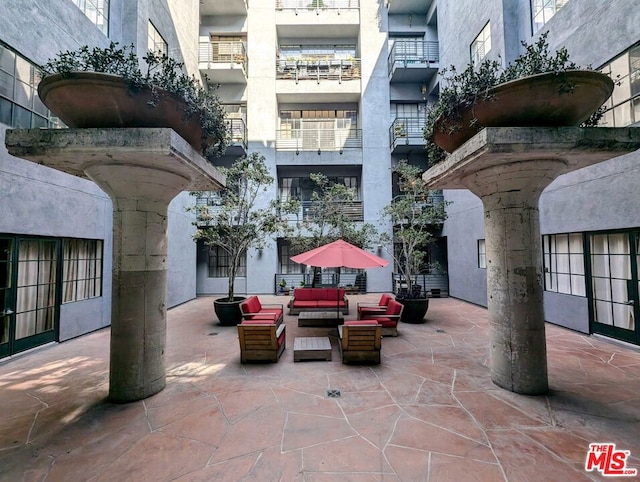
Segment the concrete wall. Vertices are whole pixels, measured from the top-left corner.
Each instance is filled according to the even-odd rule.
[[[559,177],[543,193],[540,200],[541,234],[592,231],[640,227],[640,202],[636,191],[640,183],[639,154],[633,153]],[[567,3],[538,33],[549,29],[549,42],[552,50],[566,45],[572,60],[581,65],[601,66],[640,40],[640,11],[636,0],[613,0],[609,2],[594,0],[575,0]],[[510,60],[517,53],[513,47],[519,36],[524,40],[531,41],[526,35],[532,28],[527,0],[489,1],[458,0],[454,2],[438,2],[438,19],[442,65],[455,64],[462,69],[468,61],[469,45],[487,20],[492,19],[492,59],[498,54]],[[483,215],[480,201],[469,193],[446,191],[446,198],[455,202],[448,208],[449,216],[444,229],[448,244],[450,286],[452,295],[486,306],[486,283],[481,272],[476,269],[476,238],[482,237]],[[588,332],[587,298],[545,292],[545,317],[549,321],[581,331]]]
[[[448,217],[443,229],[443,234],[447,240],[448,270],[450,296],[466,300],[483,306],[487,306],[487,294],[486,269],[478,267],[478,239],[484,239],[483,207],[480,199],[468,190],[449,190],[444,192],[446,201],[452,203],[446,208]]]

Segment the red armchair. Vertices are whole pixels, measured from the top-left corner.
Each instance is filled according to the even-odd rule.
[[[361,302],[357,303],[357,319],[367,319],[371,317],[380,315],[386,311],[389,301],[393,299],[391,295],[385,293],[381,295],[381,297],[377,304]]]
[[[398,336],[397,325],[402,313],[404,306],[400,303],[392,299],[390,299],[384,312],[375,315],[367,316],[366,320],[361,321],[376,321],[382,328],[382,336]]]

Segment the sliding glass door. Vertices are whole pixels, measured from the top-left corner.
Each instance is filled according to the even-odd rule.
[[[640,237],[638,232],[618,232],[614,233],[594,234],[589,235],[591,286],[590,307],[592,332],[601,334],[636,344],[640,344],[640,330],[638,325],[640,264]]]

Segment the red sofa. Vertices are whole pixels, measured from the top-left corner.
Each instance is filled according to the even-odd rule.
[[[240,304],[243,321],[264,320],[271,320],[277,325],[283,322],[284,306],[281,304],[262,304],[257,296],[250,296]]]
[[[303,311],[336,311],[340,310],[343,314],[349,314],[349,301],[345,294],[345,288],[295,288],[293,295],[289,303],[289,314],[296,315]]]

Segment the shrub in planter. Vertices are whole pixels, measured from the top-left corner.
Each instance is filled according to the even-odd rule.
[[[207,157],[216,157],[223,154],[230,140],[224,120],[224,111],[217,96],[203,87],[198,80],[184,73],[184,64],[169,57],[165,54],[149,52],[143,58],[145,69],[141,68],[133,46],[121,48],[113,41],[107,48],[82,46],[79,50],[62,52],[41,67],[41,79],[38,90],[43,103],[69,127],[172,127]]]
[[[607,76],[589,68],[581,68],[570,60],[566,48],[562,48],[551,54],[547,41],[547,33],[543,33],[532,46],[522,42],[526,51],[503,69],[498,61],[486,59],[477,65],[469,64],[461,73],[453,66],[442,72],[444,81],[437,100],[428,110],[424,130],[430,166],[444,159],[446,150],[450,153],[484,127],[494,126],[579,125],[596,126],[604,111],[600,107],[613,91],[613,81]],[[538,87],[542,81],[546,86],[541,90],[531,90]],[[500,107],[501,98],[506,105]]]

